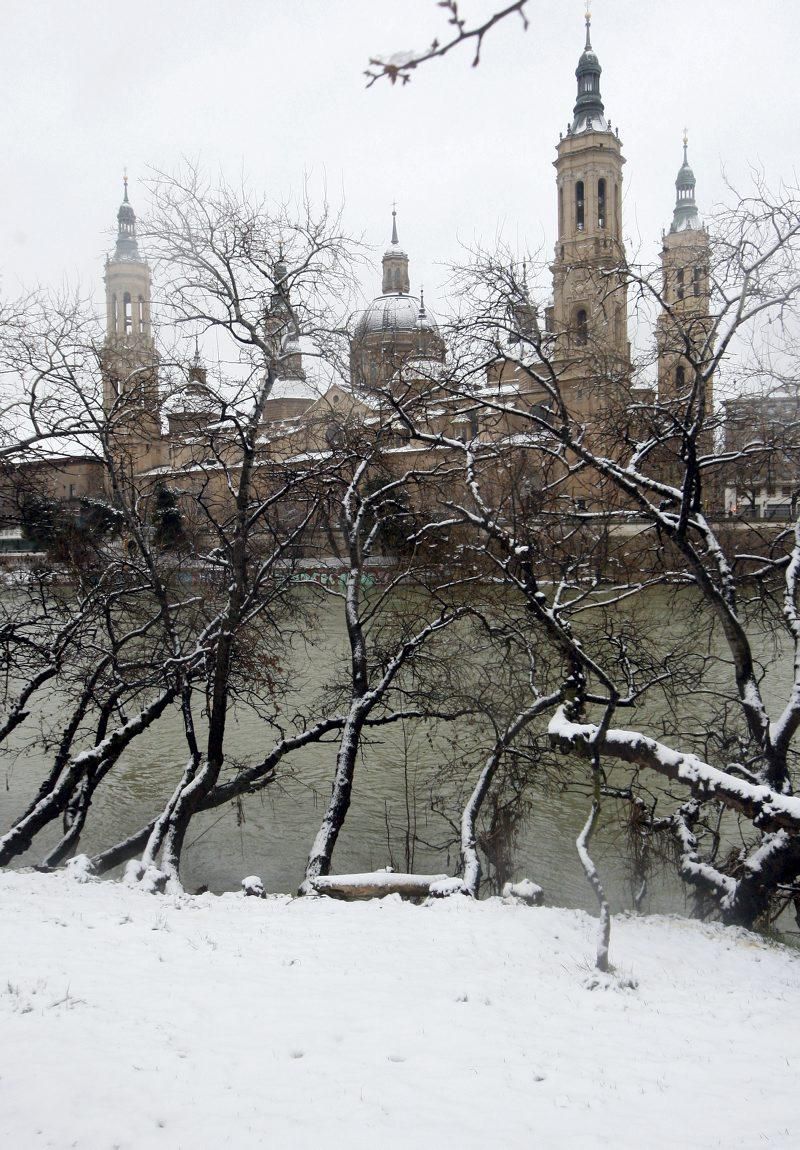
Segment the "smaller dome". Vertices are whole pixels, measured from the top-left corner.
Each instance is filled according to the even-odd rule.
[[[676,188],[694,188],[696,185],[696,180],[692,169],[687,160],[685,160],[680,169],[676,178]]]
[[[383,332],[391,333],[404,332],[411,333],[420,330],[426,330],[438,333],[439,328],[436,319],[427,308],[422,307],[418,298],[410,295],[398,293],[379,296],[363,312],[356,323],[354,333],[356,340],[372,333]]]
[[[183,390],[173,392],[162,403],[162,411],[169,415],[181,415],[214,414],[220,409],[220,401],[202,384],[190,383]]]

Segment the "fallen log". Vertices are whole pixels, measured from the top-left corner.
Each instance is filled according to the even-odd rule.
[[[315,893],[346,900],[364,899],[399,894],[404,897],[426,897],[432,894],[443,894],[446,888],[455,881],[445,874],[426,875],[388,871],[378,871],[356,874],[315,877],[309,880],[309,885]],[[448,889],[446,893],[455,893],[455,886],[452,891]],[[456,880],[456,887],[462,885]],[[437,890],[437,883],[443,889]]]

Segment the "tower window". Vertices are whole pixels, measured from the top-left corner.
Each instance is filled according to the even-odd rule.
[[[581,307],[576,314],[576,344],[580,346],[585,346],[588,342],[588,318],[587,311]]]
[[[685,368],[681,365],[676,368],[675,377],[676,388],[681,391],[685,386]]]
[[[606,181],[603,177],[598,180],[597,196],[598,194],[598,225],[601,229],[605,227],[606,209]]]
[[[143,297],[139,296],[138,299],[138,330],[140,334],[144,334],[145,330],[144,303]]]
[[[678,300],[683,300],[685,295],[684,280],[684,269],[677,269],[677,285],[676,294]]]
[[[123,297],[124,317],[124,332],[126,335],[131,333],[132,329],[132,305],[130,293],[126,292]]]
[[[695,297],[700,296],[700,291],[702,271],[701,267],[695,267],[693,274],[693,293]]]
[[[563,187],[559,187],[558,194],[558,214],[559,236],[563,235],[564,226],[563,213]]]
[[[112,326],[114,334],[118,333],[119,329],[118,300],[115,293],[112,298]]]
[[[584,182],[580,180],[576,182],[575,189],[576,226],[578,231],[584,231]]]

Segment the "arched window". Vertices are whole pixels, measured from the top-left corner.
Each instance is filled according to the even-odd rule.
[[[676,294],[678,300],[683,300],[685,295],[684,280],[684,269],[681,268],[677,270],[677,285]]]
[[[563,211],[563,187],[559,187],[558,196],[558,215],[559,237],[563,235],[564,226]]]
[[[699,296],[700,292],[702,273],[702,269],[699,267],[695,267],[693,274],[693,293],[695,297]]]
[[[144,302],[143,297],[139,296],[138,299],[138,330],[140,334],[144,334],[145,330]]]
[[[680,391],[685,387],[685,371],[684,366],[680,365],[676,368],[675,377],[676,388]]]
[[[119,331],[118,301],[116,293],[112,297],[112,329],[115,334]]]
[[[606,179],[601,177],[598,181],[597,193],[598,199],[598,226],[603,229],[606,225]]]
[[[588,341],[588,318],[587,311],[581,307],[576,314],[576,344],[580,346],[585,346]]]
[[[584,231],[584,181],[578,180],[575,186],[575,201],[576,227],[578,231]]]
[[[130,293],[126,292],[123,297],[124,319],[124,334],[130,334],[132,329],[132,306]]]

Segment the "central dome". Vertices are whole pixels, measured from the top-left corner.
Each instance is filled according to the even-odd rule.
[[[355,326],[355,338],[360,339],[369,334],[384,332],[389,333],[412,333],[419,330],[438,332],[438,324],[427,308],[422,306],[420,301],[417,297],[405,294],[394,293],[377,296],[360,316]]]
[[[401,365],[414,356],[444,361],[445,349],[436,318],[426,308],[422,290],[419,297],[410,294],[409,261],[407,253],[399,246],[394,210],[391,245],[382,258],[382,291],[355,319],[350,351],[351,379],[356,387],[375,387],[388,384],[395,376]]]

